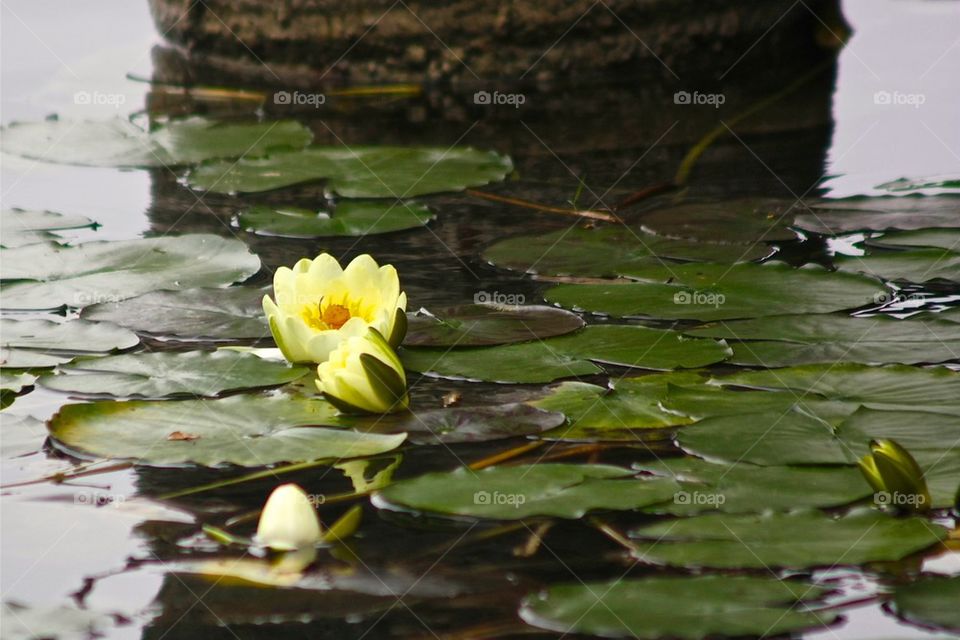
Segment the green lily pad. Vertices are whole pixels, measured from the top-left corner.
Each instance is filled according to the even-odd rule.
[[[910,196],[906,197],[858,198],[836,200],[824,200],[812,206],[814,211],[796,216],[795,225],[806,230],[829,235],[864,230],[882,231],[887,229],[910,230],[957,226],[957,211],[960,204],[960,198],[948,196]]]
[[[677,332],[634,326],[599,325],[587,327],[576,333],[541,341],[480,348],[456,349],[404,349],[401,355],[404,365],[413,371],[430,372],[441,376],[500,382],[547,382],[558,378],[593,374],[603,372],[592,361],[620,366],[667,370],[679,367],[695,368],[723,360],[731,353],[726,343],[709,340],[685,339]]]
[[[685,457],[667,459],[652,463],[635,464],[636,468],[675,479],[682,488],[671,501],[651,506],[644,510],[653,513],[684,516],[713,511],[728,513],[761,513],[769,511],[787,511],[800,508],[822,508],[846,505],[872,495],[873,491],[864,481],[860,472],[856,467],[833,466],[773,466],[759,467],[748,463],[716,464],[697,459]]]
[[[564,382],[552,389],[549,395],[529,403],[534,406],[564,413],[569,419],[569,425],[546,434],[545,437],[567,440],[636,440],[636,435],[630,432],[635,429],[660,428],[692,423],[691,418],[664,410],[661,403],[671,384],[698,384],[705,379],[695,372],[670,372],[637,377],[623,378],[616,381],[611,388],[573,381]]]
[[[794,240],[797,235],[789,229],[794,213],[804,210],[805,206],[793,200],[746,198],[722,201],[683,203],[675,206],[644,212],[640,219],[644,229],[656,234],[676,238],[688,239],[711,243],[728,243],[745,245],[749,243]],[[750,248],[745,247],[741,250],[745,252]]]
[[[900,248],[901,247],[934,247],[949,250],[957,250],[960,246],[960,229],[919,229],[911,231],[895,231],[884,233],[879,236],[874,236],[867,239],[866,243],[871,246]]]
[[[330,211],[291,207],[256,206],[242,212],[237,217],[236,224],[243,230],[261,235],[300,238],[339,236],[363,236],[421,227],[434,218],[432,212],[424,205],[412,202],[392,202],[384,200],[360,201],[342,200]]]
[[[811,315],[776,316],[714,323],[685,331],[687,335],[728,339],[735,354],[729,361],[741,365],[775,367],[800,364],[846,362],[871,364],[890,363],[916,364],[942,362],[956,358],[955,354],[960,353],[960,327],[955,323],[940,321],[935,317],[918,317],[906,320],[883,316],[860,318],[827,314]]]
[[[277,152],[262,158],[243,158],[237,162],[218,162],[205,164],[191,171],[187,178],[188,184],[195,189],[225,193],[248,193],[268,191],[306,182],[325,180],[327,191],[348,198],[403,198],[439,192],[456,191],[501,180],[514,169],[510,159],[491,151],[482,151],[467,147],[398,147],[382,146],[326,147],[314,146],[302,150]]]
[[[578,284],[560,285],[547,290],[545,297],[551,302],[570,308],[617,316],[643,316],[674,319],[720,320],[790,314],[823,313],[862,306],[885,294],[880,285],[872,279],[852,274],[831,272],[818,268],[795,269],[779,263],[747,264],[732,265],[710,264],[684,264],[633,269],[630,275],[644,281],[630,284]]]
[[[30,416],[20,416],[3,413],[2,436],[0,440],[0,456],[5,459],[26,455],[39,451],[48,434],[45,423]]]
[[[0,355],[0,367],[21,369],[48,368],[68,361],[79,355],[103,354],[111,351],[130,348],[139,344],[139,338],[129,330],[107,323],[101,323],[78,320],[59,322],[44,320],[16,320],[5,318],[0,320],[0,331],[2,351]]]
[[[0,244],[6,248],[12,248],[37,243],[63,239],[53,233],[57,231],[97,226],[95,222],[85,217],[76,215],[66,215],[49,211],[42,211],[15,209],[5,209],[0,212]]]
[[[176,290],[207,286],[220,286],[243,280],[260,270],[260,260],[239,241],[206,234],[195,234],[123,241],[91,242],[72,247],[37,245],[1,250],[4,266],[3,281],[26,280],[5,284],[2,304],[5,309],[53,309],[64,305],[78,307],[130,298],[153,290]]]
[[[837,424],[856,410],[860,404],[855,401],[833,400],[814,394],[807,394],[791,391],[751,391],[730,387],[719,387],[709,384],[694,386],[670,385],[661,404],[666,411],[687,416],[696,420],[720,416],[731,416],[767,412],[783,414],[794,410],[833,424]]]
[[[590,511],[603,509],[628,510],[668,500],[679,487],[670,479],[638,479],[630,470],[615,466],[542,463],[538,464],[487,468],[477,471],[462,467],[450,472],[435,472],[395,483],[375,494],[374,504],[380,508],[405,508],[445,515],[514,520],[543,516],[576,519]]]
[[[80,316],[90,320],[107,321],[141,333],[162,336],[173,336],[184,339],[225,340],[256,339],[270,337],[270,331],[262,310],[262,298],[269,290],[249,287],[229,287],[225,289],[191,289],[180,291],[155,291],[137,297],[116,302],[106,302],[85,307]]]
[[[899,280],[915,282],[923,282],[935,279],[942,279],[960,281],[960,252],[929,248],[902,251],[874,251],[864,256],[845,256],[834,258],[833,263],[840,271],[860,273],[889,280]]]
[[[277,396],[240,395],[216,400],[98,402],[66,405],[50,420],[49,427],[52,436],[70,450],[98,457],[130,459],[142,464],[165,466],[191,463],[208,466],[231,464],[248,467],[331,458],[348,458],[379,454],[394,449],[405,440],[406,434],[386,435],[361,433],[350,430],[313,426],[336,423],[336,408],[322,400],[300,400]]]
[[[18,374],[13,374],[0,371],[0,390],[7,392],[11,392],[18,395],[22,390],[33,385],[37,377],[26,373]]]
[[[103,121],[85,121],[47,120],[40,122],[15,122],[0,130],[0,147],[4,152],[53,163],[111,167],[148,167],[192,164],[209,159],[261,156],[274,148],[301,147],[311,142],[312,134],[308,128],[294,121],[239,123],[222,123],[198,117],[172,121],[149,132],[122,118]]]
[[[85,640],[89,638],[101,637],[117,623],[111,615],[71,606],[43,607],[32,607],[13,601],[5,600],[2,604],[2,615],[0,615],[0,635],[6,640]]]
[[[532,305],[471,304],[438,309],[434,311],[423,310],[407,314],[408,328],[403,345],[419,347],[460,347],[498,345],[542,339],[567,334],[583,327],[585,323],[578,315],[555,307]]]
[[[181,353],[164,352],[125,354],[93,359],[78,359],[69,365],[61,366],[57,375],[49,374],[40,379],[41,386],[54,390],[91,395],[103,394],[121,397],[137,397],[156,398],[179,395],[200,396],[213,396],[226,391],[279,385],[301,378],[311,370],[307,367],[290,365],[285,362],[264,360],[253,354],[233,351],[219,351],[215,352],[194,351]]]
[[[481,257],[496,266],[523,272],[552,276],[608,277],[630,274],[635,266],[660,266],[665,259],[704,262],[734,262],[762,258],[772,253],[765,245],[759,244],[751,246],[702,243],[664,238],[618,226],[608,227],[564,229],[550,233],[515,237],[500,241],[485,250]]]
[[[858,565],[870,562],[895,561],[936,544],[947,537],[947,529],[917,517],[897,518],[875,510],[863,509],[838,517],[815,511],[803,511],[757,515],[710,514],[643,525],[629,532],[637,543],[636,556],[640,561],[687,567],[755,569],[785,568],[800,569],[819,566]]]
[[[960,576],[952,577],[929,577],[898,587],[894,593],[892,601],[897,614],[907,620],[919,625],[960,631],[960,608],[956,607],[960,599]]]
[[[827,626],[837,617],[835,613],[811,611],[801,605],[825,594],[825,589],[797,581],[783,581],[769,577],[731,576],[667,576],[551,586],[525,599],[520,610],[520,617],[530,625],[567,635],[572,633],[608,637],[627,637],[645,640],[653,640],[666,637],[694,640],[710,637],[780,636],[804,629]]]

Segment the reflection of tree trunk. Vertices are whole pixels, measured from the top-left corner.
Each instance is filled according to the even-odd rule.
[[[473,85],[479,82],[530,80],[596,80],[598,75],[635,76],[652,72],[663,77],[711,74],[718,77],[758,42],[763,55],[746,56],[740,65],[767,68],[806,58],[820,23],[810,10],[820,12],[828,23],[836,23],[836,0],[815,0],[806,4],[783,0],[728,2],[717,0],[608,0],[595,3],[558,0],[515,2],[508,0],[435,0],[400,2],[388,0],[287,0],[279,3],[256,0],[149,0],[155,22],[168,41],[186,51],[199,66],[249,82],[303,86],[392,82],[434,82],[445,80]]]

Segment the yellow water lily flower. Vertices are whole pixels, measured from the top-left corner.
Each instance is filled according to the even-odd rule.
[[[922,512],[930,509],[932,500],[922,469],[911,454],[893,439],[881,439],[870,442],[870,453],[858,461],[859,468],[867,481],[875,491],[875,500],[879,506]]]
[[[313,504],[305,492],[295,484],[284,484],[274,489],[263,508],[257,529],[256,538],[259,543],[278,551],[290,551],[315,546],[322,538],[321,525]]]
[[[302,259],[292,268],[280,267],[274,275],[274,300],[267,296],[263,297],[263,307],[273,336],[284,357],[291,362],[323,363],[345,338],[365,335],[369,328],[374,328],[394,346],[398,346],[406,333],[406,294],[401,292],[397,270],[391,265],[380,265],[368,254],[358,256],[344,268],[330,254],[321,254],[313,260]]]
[[[348,338],[331,353],[327,361],[320,364],[317,369],[317,386],[330,402],[342,411],[351,412],[387,413],[405,409],[409,404],[404,370],[399,358],[385,339],[376,329],[371,328],[366,335]]]

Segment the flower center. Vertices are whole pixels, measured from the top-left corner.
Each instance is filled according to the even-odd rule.
[[[340,329],[351,317],[350,311],[347,307],[337,304],[331,304],[322,310],[321,321],[332,329]]]

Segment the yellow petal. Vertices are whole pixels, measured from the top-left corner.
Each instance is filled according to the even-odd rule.
[[[276,488],[269,497],[261,514],[256,535],[259,542],[264,545],[277,550],[292,550],[312,546],[321,540],[321,530],[319,520],[313,505],[304,491],[296,484],[285,484]]]

